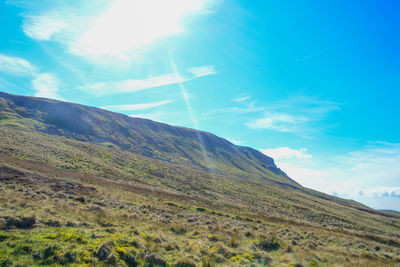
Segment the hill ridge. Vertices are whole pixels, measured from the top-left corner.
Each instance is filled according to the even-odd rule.
[[[147,119],[133,117],[123,114],[105,110],[95,107],[50,99],[21,96],[0,92],[0,107],[3,111],[2,120],[4,125],[11,116],[19,116],[26,119],[34,120],[33,125],[35,129],[43,132],[65,136],[78,140],[99,143],[109,142],[124,150],[139,153],[145,156],[178,163],[182,161],[213,171],[222,172],[229,172],[236,175],[241,175],[245,177],[254,176],[260,179],[264,178],[268,179],[272,178],[279,182],[298,186],[297,182],[288,177],[283,171],[276,166],[273,159],[250,147],[238,146],[225,139],[208,132],[179,126],[173,126]],[[203,145],[209,159],[213,162],[215,166],[207,166],[207,162],[203,157],[201,145]],[[204,145],[196,138],[200,133]],[[8,110],[9,114],[3,112]]]

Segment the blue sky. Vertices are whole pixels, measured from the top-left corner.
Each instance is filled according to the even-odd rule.
[[[303,185],[328,193],[357,200],[375,208],[400,210],[400,106],[400,21],[398,15],[400,4],[396,1],[303,1],[175,0],[165,1],[157,0],[135,1],[124,0],[78,1],[37,1],[9,0],[0,2],[0,90],[9,93],[54,98],[99,107],[133,116],[143,117],[167,123],[209,131],[240,145],[253,147],[274,158],[278,166]]]

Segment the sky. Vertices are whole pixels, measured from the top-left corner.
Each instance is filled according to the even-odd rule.
[[[400,6],[399,1],[308,1],[182,0],[88,0],[84,1],[68,0],[50,1],[5,0],[0,2],[0,91],[15,94],[51,98],[94,106],[129,115],[211,132],[238,145],[252,147],[275,159],[276,164],[295,180],[304,186],[344,198],[357,200],[373,208],[400,210],[400,21],[398,17]]]

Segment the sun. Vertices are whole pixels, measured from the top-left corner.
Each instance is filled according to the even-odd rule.
[[[130,51],[148,46],[156,42],[161,39],[182,33],[185,31],[184,21],[188,16],[193,15],[205,10],[208,4],[208,0],[115,0],[104,12],[94,19],[89,27],[88,31],[84,32],[75,42],[74,46],[79,46],[79,50],[88,54],[99,55],[107,54],[123,58]]]

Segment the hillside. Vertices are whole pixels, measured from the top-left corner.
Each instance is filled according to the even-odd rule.
[[[237,146],[224,139],[208,133],[127,116],[91,107],[59,101],[0,93],[0,226],[3,230],[0,235],[0,263],[28,265],[37,264],[96,264],[100,262],[112,265],[145,266],[163,266],[167,264],[179,266],[211,266],[216,265],[233,266],[257,264],[312,266],[338,265],[342,266],[395,265],[400,263],[400,217],[397,213],[374,210],[354,201],[341,199],[302,187],[277,167],[272,159],[251,148]]]
[[[175,127],[145,119],[133,118],[125,115],[107,111],[96,108],[47,99],[24,97],[0,93],[1,120],[3,125],[12,125],[19,122],[26,128],[49,134],[64,136],[75,140],[105,145],[116,146],[122,150],[169,162],[196,166],[219,173],[227,173],[252,178],[266,178],[293,185],[298,185],[275,165],[273,159],[251,148],[237,146],[224,139],[208,133],[180,127]]]

